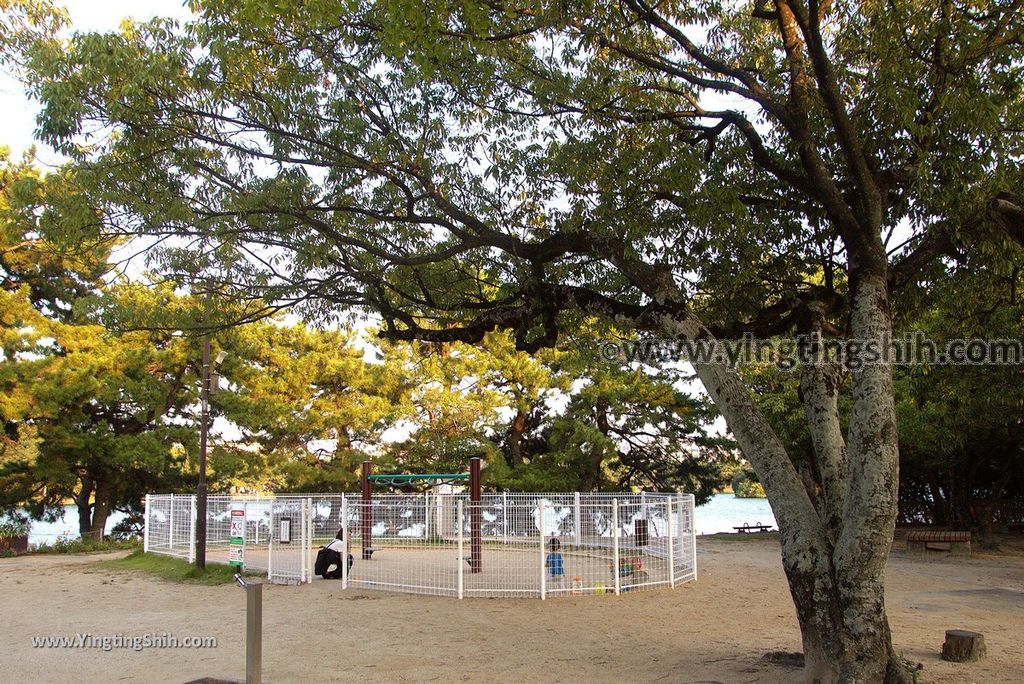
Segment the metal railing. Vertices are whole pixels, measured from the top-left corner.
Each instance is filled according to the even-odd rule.
[[[657,587],[668,587],[697,578],[693,495],[674,493],[486,493],[475,503],[464,493],[380,494],[366,504],[358,494],[210,495],[207,508],[207,562],[228,563],[232,511],[244,511],[244,567],[278,583],[311,583],[317,549],[333,540],[340,531],[355,561],[350,570],[344,561],[340,570],[342,586],[450,596],[529,596],[543,598],[570,595],[618,594]],[[194,495],[147,495],[144,543],[147,551],[194,560],[195,508]]]

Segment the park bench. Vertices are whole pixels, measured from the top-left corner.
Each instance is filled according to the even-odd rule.
[[[745,523],[741,526],[734,526],[733,529],[740,533],[764,532],[771,531],[773,526],[771,525],[766,525],[759,523],[752,525]]]
[[[909,532],[906,537],[908,552],[925,554],[930,550],[948,552],[955,555],[971,558],[971,533],[967,531],[953,531],[920,530]]]

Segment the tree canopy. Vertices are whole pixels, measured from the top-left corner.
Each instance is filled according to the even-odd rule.
[[[1020,0],[936,4],[912,0],[849,3],[775,2],[476,2],[472,0],[327,3],[196,0],[194,22],[126,24],[118,33],[63,34],[63,16],[41,3],[17,3],[4,51],[43,103],[39,136],[80,163],[109,232],[158,240],[153,262],[173,277],[202,275],[208,287],[243,304],[244,319],[289,304],[322,321],[359,306],[379,313],[389,339],[481,343],[495,329],[511,330],[518,350],[537,353],[592,317],[623,330],[699,342],[748,332],[761,336],[816,332],[854,340],[881,340],[894,331],[893,312],[914,306],[938,263],[1024,237],[1018,172],[1024,138]],[[782,530],[782,555],[804,637],[808,678],[831,681],[905,679],[885,618],[883,578],[897,510],[898,430],[892,367],[874,363],[847,374],[840,364],[806,365],[799,379],[813,461],[808,484],[738,369],[714,360],[693,367],[764,486]],[[848,382],[849,411],[841,416],[839,398]]]

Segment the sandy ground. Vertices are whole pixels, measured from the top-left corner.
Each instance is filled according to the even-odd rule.
[[[323,581],[300,587],[266,586],[264,607],[264,680],[270,682],[378,681],[559,682],[788,682],[800,679],[799,671],[762,662],[761,655],[771,650],[799,651],[799,635],[775,541],[698,541],[699,581],[677,588],[611,596],[575,596],[552,599],[457,599],[341,589],[340,583]],[[235,586],[204,587],[167,583],[136,574],[110,574],[96,570],[97,556],[33,556],[0,560],[0,680],[9,682],[183,682],[202,677],[244,678],[244,593]],[[923,682],[1024,682],[1024,558],[1003,557],[968,561],[892,559],[888,575],[887,599],[896,645],[911,660],[924,663]],[[97,635],[161,633],[218,637],[218,648],[202,650],[33,649],[31,636],[83,634]],[[989,654],[981,663],[956,665],[937,658],[945,628],[973,629],[985,633]]]

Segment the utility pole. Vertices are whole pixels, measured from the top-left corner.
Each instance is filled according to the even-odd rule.
[[[197,568],[204,569],[206,565],[207,500],[206,470],[207,466],[207,448],[209,424],[209,397],[211,344],[209,336],[204,338],[202,356],[200,448],[199,461],[199,469],[196,496],[196,515],[195,564]]]
[[[204,338],[202,357],[201,413],[199,469],[196,493],[195,558],[196,567],[202,569],[206,567],[207,497],[207,484],[206,480],[208,441],[210,418],[209,401],[213,368],[220,366],[227,354],[221,350],[211,364],[211,342],[208,336]]]

